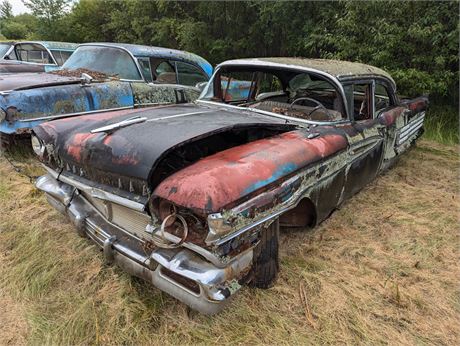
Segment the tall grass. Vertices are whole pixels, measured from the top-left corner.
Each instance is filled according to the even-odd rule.
[[[427,112],[425,120],[425,138],[439,142],[439,143],[452,145],[459,144],[459,110],[453,106],[447,105],[431,105]]]

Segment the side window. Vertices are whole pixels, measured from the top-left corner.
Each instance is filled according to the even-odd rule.
[[[155,82],[163,84],[175,84],[177,83],[176,79],[176,75],[174,67],[169,61],[165,61],[158,62],[160,63],[157,62],[154,72],[155,78]],[[154,65],[152,61],[152,66]]]
[[[52,58],[44,47],[38,44],[18,44],[15,49],[18,59],[23,61],[35,63],[48,64],[54,63]]]
[[[51,51],[54,57],[54,58],[59,66],[62,66],[72,53],[73,52],[57,50],[53,50]]]
[[[150,61],[149,58],[143,57],[141,58],[137,58],[142,74],[144,78],[147,82],[151,82],[153,81],[152,77]]]
[[[387,108],[391,105],[391,99],[387,89],[385,85],[377,81],[376,80],[375,89],[375,97],[374,95],[375,103],[375,114],[377,117],[379,113],[383,110]]]
[[[52,51],[51,51],[54,57],[54,58],[59,66],[63,66],[62,65],[64,62],[62,58],[61,53],[62,52],[54,50]]]
[[[359,83],[351,84],[344,86],[344,90],[347,98],[348,106],[349,110],[353,115],[354,120],[358,121],[361,120],[371,119],[373,114],[372,109],[372,82],[367,82],[365,83]]]
[[[178,83],[189,86],[195,86],[199,83],[208,81],[208,79],[199,68],[191,64],[186,63],[182,62],[176,62],[177,74],[178,79]]]

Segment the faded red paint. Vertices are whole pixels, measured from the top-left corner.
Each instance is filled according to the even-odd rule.
[[[292,170],[283,175],[280,171],[283,167],[295,168],[295,171],[346,148],[347,144],[346,138],[337,134],[326,134],[313,139],[305,139],[305,134],[299,131],[292,131],[273,137],[253,142],[226,150],[205,158],[165,179],[154,191],[154,196],[164,198],[178,205],[193,209],[204,210],[208,212],[215,212],[220,210],[228,204],[241,198],[250,193],[292,173]],[[257,187],[254,191],[252,187]]]
[[[410,110],[414,112],[418,112],[422,110],[426,109],[427,104],[427,100],[425,97],[421,97],[411,101],[408,106]]]
[[[75,161],[80,162],[82,159],[82,151],[88,140],[95,137],[98,134],[86,133],[78,133],[73,136],[70,139],[66,144],[66,149],[68,153]]]
[[[384,125],[389,126],[395,123],[397,118],[403,113],[406,108],[404,107],[395,107],[388,111],[383,114],[382,115],[381,119],[383,119],[384,123]]]

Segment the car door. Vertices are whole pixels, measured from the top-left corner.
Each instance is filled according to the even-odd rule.
[[[349,198],[360,190],[368,183],[373,180],[379,169],[384,154],[385,134],[385,125],[381,124],[375,111],[375,80],[371,79],[352,81],[344,85],[344,89],[347,99],[350,116],[352,120],[351,125],[346,130],[349,142],[348,159],[348,167],[342,200]]]

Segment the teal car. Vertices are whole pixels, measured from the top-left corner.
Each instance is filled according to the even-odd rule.
[[[45,41],[29,41],[25,42],[0,42],[0,74],[22,73],[31,72],[43,72],[56,69],[63,65],[76,49],[78,45],[73,43]]]

